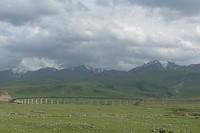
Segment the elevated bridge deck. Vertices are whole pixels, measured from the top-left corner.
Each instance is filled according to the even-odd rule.
[[[19,97],[21,98],[16,98],[11,100],[12,103],[25,104],[83,104],[100,105],[134,105],[142,101],[142,99],[126,98],[117,98],[99,97]]]

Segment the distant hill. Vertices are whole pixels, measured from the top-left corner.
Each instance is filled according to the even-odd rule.
[[[93,96],[116,97],[126,97],[158,99],[169,98],[200,98],[200,64],[193,64],[186,66],[178,65],[172,62],[168,62],[164,63],[157,60],[155,60],[148,63],[138,67],[136,67],[128,71],[111,70],[107,70],[99,68],[95,68],[90,66],[83,65],[75,67],[65,68],[60,70],[53,68],[43,68],[36,71],[25,71],[17,69],[8,70],[4,71],[0,71],[0,90],[7,90],[12,97],[33,96]]]

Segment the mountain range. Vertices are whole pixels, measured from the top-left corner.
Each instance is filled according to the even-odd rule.
[[[50,78],[62,80],[84,79],[90,78],[96,76],[103,76],[101,75],[108,76],[123,76],[133,74],[143,74],[159,72],[176,71],[187,72],[196,73],[200,73],[200,64],[193,64],[186,66],[178,65],[172,62],[162,63],[157,60],[155,60],[148,63],[138,67],[136,67],[128,71],[114,70],[108,70],[85,65],[82,65],[75,67],[66,68],[59,70],[55,68],[44,68],[34,71],[24,71],[18,68],[18,69],[15,68],[10,70],[0,71],[0,80],[8,80],[28,78],[28,79],[33,78]]]
[[[198,98],[200,95],[200,88],[199,90],[200,82],[200,64],[193,64],[186,66],[176,64],[172,62],[166,62],[164,63],[158,60],[154,60],[141,66],[136,67],[128,71],[114,70],[108,70],[85,65],[80,66],[61,69],[60,70],[53,68],[44,68],[34,71],[24,71],[20,69],[13,69],[2,71],[0,71],[0,90],[5,90],[9,92],[13,97],[30,96],[94,96],[117,97],[152,98]]]

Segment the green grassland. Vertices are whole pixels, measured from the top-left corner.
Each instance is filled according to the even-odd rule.
[[[64,104],[60,105],[56,104],[43,105],[37,104],[30,105],[3,103],[0,104],[0,132],[13,133],[42,133],[46,132],[51,133],[103,133],[149,133],[153,132],[158,133],[198,133],[200,128],[200,103],[181,102],[177,103],[166,102],[162,103],[156,102],[154,103],[153,99],[200,99],[200,73],[188,73],[177,71],[172,72],[166,72],[150,73],[143,75],[126,75],[121,77],[116,75],[106,76],[99,75],[89,79],[75,80],[61,80],[44,78],[42,79],[21,79],[5,81],[0,81],[0,91],[9,93],[13,98],[22,97],[66,97],[70,96],[83,97],[87,97],[128,98],[140,98],[144,99],[143,103],[139,106],[114,104],[113,106],[109,105],[82,105]],[[144,102],[148,100],[149,102]]]
[[[158,104],[152,103],[139,106],[135,106],[131,105],[127,106],[117,106],[95,105],[59,105],[55,104],[51,105],[34,105],[12,104],[0,104],[0,131],[8,133],[46,133],[44,132],[53,133],[117,133],[152,133],[150,132],[160,133],[162,130],[167,131],[162,133],[198,133],[200,128],[200,104],[183,104],[185,103],[175,105],[171,103],[165,104]]]
[[[159,98],[157,99],[164,98],[178,99],[189,98],[198,99],[200,96],[200,87],[199,89],[200,84],[199,79],[200,81],[200,74],[196,73],[190,73],[176,72],[165,72],[151,73],[143,75],[130,75],[122,77],[114,76],[109,77],[105,76],[97,76],[89,79],[81,80],[70,80],[70,81],[51,79],[21,79],[12,81],[8,81],[0,82],[0,90],[5,90],[14,98],[18,97],[41,96],[58,96],[56,97],[63,96],[92,96],[115,97],[123,97],[151,99],[152,98]],[[172,87],[179,84],[184,81],[183,87],[178,92]]]

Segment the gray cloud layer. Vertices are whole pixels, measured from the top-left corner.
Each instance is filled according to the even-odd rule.
[[[179,18],[185,17],[189,17],[196,16],[200,15],[200,1],[198,0],[114,0],[110,1],[104,0],[98,0],[95,2],[99,5],[104,6],[119,5],[123,4],[132,5],[136,5],[141,6],[145,8],[148,8],[154,10],[158,11],[153,13],[159,13],[165,20],[175,20]],[[152,13],[152,11],[150,12]],[[152,15],[154,14],[150,14]]]
[[[151,60],[157,59],[161,60],[174,61],[182,64],[195,63],[200,63],[199,55],[200,56],[199,50],[200,26],[196,23],[200,21],[199,8],[199,2],[194,0],[177,0],[173,1],[161,0],[151,0],[147,1],[141,0],[83,0],[42,0],[38,2],[30,0],[16,0],[14,1],[0,0],[1,4],[0,11],[0,69],[6,69],[14,67],[23,67],[29,69],[36,69],[47,66],[54,67],[65,67],[79,65],[83,64],[92,65],[99,67],[121,69],[127,70]]]

